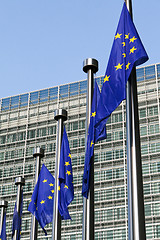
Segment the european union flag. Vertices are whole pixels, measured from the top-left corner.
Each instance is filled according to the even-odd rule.
[[[35,187],[32,195],[30,205],[29,203],[28,211],[30,211],[35,216],[41,227],[44,231],[46,235],[48,235],[47,234],[44,228],[46,224],[52,222],[53,216],[53,210],[54,190],[54,182],[55,182],[54,178],[44,164],[43,164],[41,169],[37,183]]]
[[[96,117],[96,134],[97,138],[101,133],[110,115],[119,105],[126,97],[126,84],[129,77],[134,66],[137,66],[147,61],[148,57],[133,22],[127,8],[125,3],[124,3],[117,30],[115,35],[113,44],[108,64],[105,75],[101,93],[100,100],[98,106]]]
[[[12,238],[13,238],[15,230],[17,230],[17,239],[15,240],[20,240],[21,232],[21,226],[22,218],[23,202],[23,189],[22,191],[21,197],[20,208],[20,213],[17,212],[17,203],[15,203],[15,205],[13,217],[12,232]]]
[[[95,134],[95,127],[94,129],[96,116],[97,111],[97,107],[100,97],[100,93],[98,85],[96,81],[95,82],[94,92],[93,96],[91,110],[90,122],[88,132],[87,144],[85,157],[85,161],[83,178],[82,191],[82,195],[87,198],[88,198],[89,185],[90,179],[90,169],[92,162],[92,157],[94,153]],[[100,135],[98,136],[99,140],[105,139],[106,137],[106,127],[105,125]]]
[[[1,231],[0,240],[6,240],[6,212],[5,212],[3,220],[2,230]]]
[[[70,204],[74,197],[73,178],[72,170],[71,155],[69,147],[69,144],[66,132],[65,127],[64,128],[63,136],[62,140],[60,157],[59,176],[59,192],[58,205],[60,214],[62,219],[71,219],[71,218],[68,211],[68,205]]]

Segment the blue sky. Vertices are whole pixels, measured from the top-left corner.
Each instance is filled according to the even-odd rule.
[[[0,94],[0,98],[6,97],[32,91],[81,80],[88,77],[82,70],[83,60],[89,57],[96,58],[99,62],[99,69],[97,76],[103,75],[107,64],[114,36],[124,0],[57,0],[0,0],[0,79],[1,83]],[[159,20],[160,0],[132,0],[134,22],[150,59],[145,65],[160,62],[160,25]]]

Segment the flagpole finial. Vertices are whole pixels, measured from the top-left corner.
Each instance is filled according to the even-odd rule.
[[[60,118],[62,118],[64,122],[65,121],[67,120],[67,111],[64,109],[58,109],[56,110],[55,110],[54,114],[54,118],[57,122],[59,119]]]
[[[8,206],[8,202],[4,200],[0,200],[0,207],[2,207],[7,208]]]
[[[20,185],[18,184],[25,185],[25,179],[22,177],[17,177],[15,180],[15,185]]]
[[[39,147],[35,147],[33,153],[33,157],[40,156],[40,157],[44,157],[44,149],[43,149]]]
[[[96,73],[98,70],[98,61],[96,59],[90,58],[88,58],[84,60],[83,63],[83,70],[86,74],[90,68],[91,70],[92,68],[93,73]]]

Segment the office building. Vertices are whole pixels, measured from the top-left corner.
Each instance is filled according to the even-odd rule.
[[[74,179],[74,185],[75,197],[68,209],[73,220],[62,221],[62,239],[69,240],[78,240],[82,239],[82,224],[83,202],[81,191],[84,162],[85,148],[85,131],[87,80],[84,80],[76,82],[58,86],[5,98],[1,99],[0,106],[0,197],[8,201],[7,216],[7,238],[11,238],[12,221],[17,189],[15,185],[15,178],[19,176],[24,176],[25,180],[21,239],[28,240],[30,235],[31,223],[31,215],[27,210],[28,205],[34,188],[35,164],[35,158],[33,158],[33,149],[38,145],[46,151],[42,161],[54,176],[56,141],[56,127],[57,123],[54,119],[54,111],[59,108],[67,109],[68,113],[68,118],[65,124],[70,146]],[[107,139],[95,145],[95,240],[128,240],[127,233],[127,176],[126,153],[126,103],[124,100],[119,107],[112,114],[107,124]],[[140,128],[144,189],[145,211],[147,240],[156,239],[160,239],[160,64],[156,64],[148,66],[137,68],[137,75]],[[52,224],[48,224],[46,228],[48,234],[46,237],[39,225],[38,239],[51,239],[52,229]],[[103,77],[95,77],[100,87],[103,82]]]

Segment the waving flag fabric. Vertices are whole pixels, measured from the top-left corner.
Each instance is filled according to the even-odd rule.
[[[133,22],[127,8],[125,3],[124,3],[117,30],[115,35],[113,44],[110,56],[105,75],[101,93],[100,100],[98,106],[96,117],[96,142],[98,139],[98,137],[101,133],[110,115],[119,105],[126,97],[126,84],[129,77],[134,66],[137,66],[147,61],[148,57]]]
[[[30,205],[29,203],[28,211],[30,211],[35,216],[39,223],[41,227],[44,231],[47,236],[47,233],[45,229],[44,230],[45,225],[53,221],[53,212],[54,190],[54,186],[55,180],[51,173],[49,171],[43,163],[38,179],[38,180],[32,195]],[[68,205],[70,204],[74,197],[73,180],[72,170],[71,157],[69,146],[69,144],[66,132],[64,127],[64,131],[62,141],[60,158],[59,175],[58,199],[58,207],[61,217],[61,219],[71,219],[68,210]]]
[[[53,216],[53,211],[54,191],[54,184],[55,180],[51,173],[49,171],[43,163],[38,180],[32,195],[30,205],[29,203],[28,211],[30,211],[35,216],[41,227],[44,231],[46,235],[48,235],[47,234],[44,228],[46,224],[52,222]]]
[[[90,181],[90,168],[92,163],[92,159],[91,159],[94,153],[95,134],[95,122],[97,109],[98,101],[99,103],[100,93],[99,88],[96,81],[95,82],[94,93],[93,95],[91,111],[90,122],[88,132],[87,145],[85,157],[85,161],[83,178],[82,191],[82,195],[87,198],[88,198],[89,185]],[[106,138],[106,127],[105,125],[100,135],[99,136],[99,140],[102,139]]]
[[[73,178],[72,169],[71,156],[69,146],[69,144],[65,128],[64,126],[64,129],[62,141],[60,157],[59,176],[59,210],[62,219],[70,219],[70,216],[68,210],[68,205],[70,204],[74,197]]]

